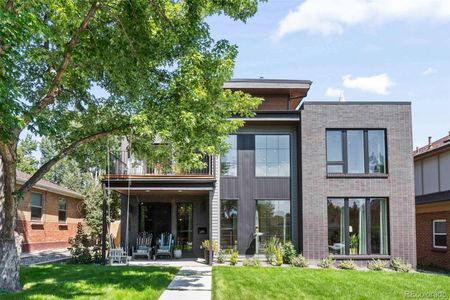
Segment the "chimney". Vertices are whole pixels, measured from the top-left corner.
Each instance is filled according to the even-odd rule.
[[[430,135],[428,138],[428,149],[432,148],[431,147],[431,142],[432,138]]]

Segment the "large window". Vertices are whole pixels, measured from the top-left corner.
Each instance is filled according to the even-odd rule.
[[[64,223],[66,222],[67,216],[67,207],[66,200],[64,199],[59,199],[58,206],[58,218],[59,222]]]
[[[446,249],[447,247],[447,224],[446,220],[433,220],[433,247],[436,248]]]
[[[182,247],[183,251],[192,251],[193,249],[193,203],[177,203],[177,244]]]
[[[330,198],[328,201],[328,237],[329,251],[331,254],[344,255],[356,255],[375,254],[388,255],[388,211],[386,198]]]
[[[34,193],[33,191],[32,195],[30,207],[31,211],[31,220],[40,221],[41,221],[42,217],[43,199],[43,195],[40,193]]]
[[[228,152],[222,156],[221,157],[221,175],[224,176],[237,176],[237,135],[229,135],[227,141],[230,147]]]
[[[291,223],[290,200],[258,200],[257,203],[256,217],[255,219],[259,228],[259,232],[263,233],[261,240],[262,244],[265,244],[267,240],[274,236],[278,237],[283,242],[291,240]]]
[[[221,200],[221,210],[220,229],[221,227],[220,236],[220,245],[222,249],[235,249],[237,245],[237,233],[238,211],[238,200]]]
[[[386,162],[386,147],[385,130],[326,130],[327,148],[327,173],[368,174],[387,173]]]
[[[255,171],[256,176],[281,176],[286,177],[290,176],[290,154],[289,147],[290,143],[289,139],[289,135],[255,135],[255,162],[256,166]]]

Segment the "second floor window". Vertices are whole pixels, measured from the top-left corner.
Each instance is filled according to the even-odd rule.
[[[41,193],[34,193],[33,191],[32,195],[30,207],[31,213],[31,220],[38,221],[39,221],[43,218],[42,217],[43,197]]]
[[[224,176],[237,176],[237,135],[231,135],[229,136],[228,137],[228,141],[227,141],[230,147],[227,153],[221,156],[221,175]]]
[[[66,222],[67,215],[66,210],[67,212],[66,200],[64,199],[60,199],[58,203],[58,218],[59,222],[63,223]]]
[[[290,176],[290,146],[289,135],[255,135],[255,176],[265,176],[269,177],[273,176],[278,177],[286,177]]]
[[[380,129],[360,130],[334,130],[326,130],[327,164],[327,173],[360,174],[387,174],[386,157],[386,139],[385,130]]]

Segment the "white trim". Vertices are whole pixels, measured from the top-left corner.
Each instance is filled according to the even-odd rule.
[[[298,83],[276,82],[264,82],[232,81],[228,81],[230,82],[225,82],[223,88],[226,89],[253,89],[257,88],[262,89],[309,89],[311,84],[302,83]]]
[[[436,219],[438,220],[433,220],[433,248],[446,249],[447,249],[447,246],[436,246],[435,243],[435,237],[438,236],[447,236],[447,233],[436,233],[435,230],[435,224],[438,223],[445,223],[447,226],[447,220],[443,219]]]
[[[106,187],[107,190],[122,190],[129,191],[127,190],[134,191],[143,191],[147,190],[152,191],[157,191],[161,190],[163,191],[182,190],[207,191],[211,191],[214,189],[211,187],[184,187],[157,187],[155,188],[151,187],[147,188],[141,187],[132,188],[128,189],[127,187]]]

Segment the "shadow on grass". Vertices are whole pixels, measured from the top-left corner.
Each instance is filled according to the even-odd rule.
[[[52,265],[46,265],[21,268],[21,282],[24,289],[22,292],[11,294],[0,294],[2,299],[36,299],[59,298],[64,299],[96,297],[102,298],[104,297],[113,298],[117,297],[124,298],[129,296],[133,298],[137,297],[148,299],[157,298],[159,295],[167,286],[173,278],[178,269],[174,267],[117,267],[93,265],[84,265],[54,264]]]

